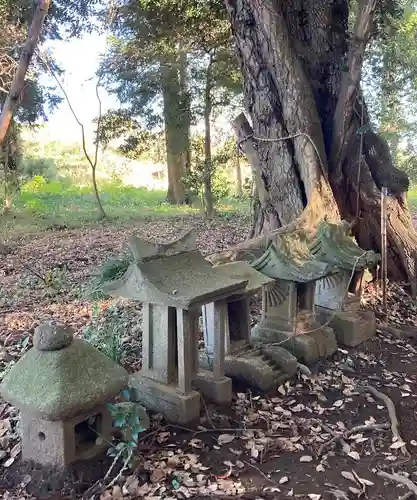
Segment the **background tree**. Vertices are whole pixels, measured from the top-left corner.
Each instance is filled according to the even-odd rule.
[[[101,69],[111,91],[115,92],[125,107],[122,114],[128,119],[127,115],[148,129],[163,128],[165,134],[166,160],[168,171],[168,200],[173,203],[183,203],[187,201],[187,194],[182,180],[190,167],[190,128],[198,116],[211,116],[216,92],[220,77],[219,72],[223,72],[223,84],[226,78],[226,58],[223,52],[227,45],[230,60],[230,26],[226,18],[226,13],[222,0],[188,0],[183,2],[166,0],[129,2],[119,9],[113,28],[114,35],[110,42],[109,56]],[[206,126],[208,146],[210,143],[210,130]],[[197,99],[201,99],[202,105],[194,106]],[[209,165],[209,149],[207,145],[207,165]]]
[[[354,223],[354,231],[362,248],[380,248],[380,190],[385,185],[389,191],[388,214],[389,272],[392,277],[415,279],[417,235],[414,231],[404,195],[408,188],[407,176],[394,166],[387,143],[370,125],[370,118],[361,87],[362,69],[366,46],[381,26],[380,20],[386,21],[393,2],[362,1],[358,5],[353,31],[349,32],[349,4],[347,0],[297,0],[290,2],[266,0],[224,0],[230,16],[245,84],[246,108],[252,120],[253,129],[242,116],[234,123],[255,172],[261,208],[255,222],[255,234],[270,233],[280,227],[291,223],[308,231],[313,229],[321,218],[336,220],[342,217]],[[262,245],[264,237],[250,243]]]
[[[207,5],[205,9],[201,8],[198,19],[194,20],[196,27],[201,34],[194,46],[195,54],[190,62],[192,90],[192,95],[196,98],[195,115],[203,117],[204,127],[204,146],[203,197],[205,214],[210,217],[214,215],[214,206],[212,188],[213,163],[212,158],[212,137],[211,122],[215,108],[228,106],[234,96],[242,91],[241,78],[232,49],[230,25],[226,17],[226,13],[219,10],[216,23],[213,23],[211,16],[211,6]]]
[[[2,109],[2,119],[7,113],[9,121],[13,113],[15,122],[11,134],[5,135],[6,141],[6,151],[1,165],[3,169],[2,180],[5,189],[4,206],[7,213],[11,208],[12,194],[17,188],[20,176],[18,167],[20,159],[18,155],[14,160],[12,155],[20,149],[14,146],[19,142],[20,128],[18,124],[34,124],[39,118],[46,119],[46,113],[54,108],[60,101],[53,88],[45,88],[39,84],[39,77],[43,70],[36,57],[31,60],[31,65],[25,69],[21,64],[22,71],[17,80],[15,88],[11,90],[13,78],[18,68],[19,61],[22,51],[22,45],[26,42],[28,35],[28,28],[34,17],[37,7],[37,3],[20,0],[12,1],[0,0],[0,105]],[[48,39],[59,39],[65,36],[79,36],[83,30],[88,30],[92,26],[85,21],[93,12],[97,2],[84,0],[78,2],[55,0],[51,6],[49,1],[39,2],[42,8],[48,8],[48,15],[45,19],[43,28],[36,36],[41,43]],[[32,43],[24,48],[27,53],[23,55],[23,62],[31,59],[32,53],[34,47]]]

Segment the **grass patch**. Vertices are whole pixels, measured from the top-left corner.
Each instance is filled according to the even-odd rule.
[[[417,209],[417,186],[414,186],[409,190],[408,195],[408,199],[410,208],[412,211],[416,211]]]
[[[70,183],[61,181],[53,181],[47,182],[43,177],[36,177],[22,186],[19,196],[14,200],[13,212],[11,216],[0,218],[1,233],[5,234],[11,232],[16,233],[49,230],[64,228],[72,229],[95,225],[98,221],[98,212],[95,198],[91,186],[75,186]],[[111,222],[123,223],[149,216],[162,217],[190,214],[198,214],[202,211],[199,206],[172,206],[165,201],[166,195],[165,191],[123,185],[119,183],[107,183],[100,186],[100,195],[104,209]],[[237,212],[246,213],[249,209],[249,200],[231,198],[222,200],[217,207],[218,212],[227,217]]]

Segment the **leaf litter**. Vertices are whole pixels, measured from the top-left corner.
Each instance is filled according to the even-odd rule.
[[[216,497],[263,498],[280,493],[290,497],[315,500],[330,498],[361,498],[372,494],[372,489],[383,485],[376,472],[381,469],[401,469],[412,477],[416,469],[413,456],[405,463],[401,451],[404,445],[415,448],[416,380],[417,345],[413,338],[401,338],[381,330],[377,337],[353,349],[341,348],[332,358],[313,368],[311,376],[301,372],[297,378],[278,387],[275,394],[257,394],[247,389],[235,394],[232,407],[225,409],[211,405],[202,413],[200,425],[187,429],[169,425],[158,415],[152,415],[151,429],[141,438],[135,459],[135,467],[110,488],[94,493],[93,497],[102,500],[140,498],[154,500]],[[15,242],[15,251],[0,264],[0,275],[7,289],[0,302],[0,376],[30,348],[34,328],[41,322],[52,317],[68,322],[79,331],[92,321],[92,302],[82,293],[100,263],[125,251],[126,235],[133,229],[146,239],[162,241],[176,237],[197,222],[191,218],[146,221],[135,226],[94,229],[24,236]],[[6,500],[31,498],[31,484],[35,479],[28,473],[21,475],[18,487],[1,490],[17,472],[20,456],[17,409],[0,400],[0,492]],[[244,220],[227,221],[199,223],[199,245],[206,254],[239,242],[245,232]],[[138,370],[140,363],[141,305],[118,301],[116,308],[125,323],[126,342],[132,345],[132,353],[126,361],[130,370]],[[389,284],[389,322],[398,328],[405,324],[412,326],[415,321],[416,307],[398,284]],[[373,396],[358,389],[369,384],[392,399],[400,416],[401,439],[395,439],[382,424],[390,424],[386,406]],[[22,263],[44,276],[51,269],[65,269],[65,277],[56,291],[48,290]],[[365,306],[374,308],[381,319],[383,314],[379,292],[370,284],[364,296]],[[385,498],[396,499],[403,490],[396,486],[384,490]],[[253,324],[259,315],[260,303],[258,298],[251,306]],[[114,301],[98,300],[101,312],[105,313]],[[77,491],[75,498],[82,498],[82,491]],[[330,442],[321,455],[317,452]],[[348,433],[359,427],[360,431]]]

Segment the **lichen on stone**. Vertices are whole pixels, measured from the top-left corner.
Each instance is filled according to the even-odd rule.
[[[102,353],[83,340],[74,339],[69,346],[58,350],[48,351],[41,351],[34,348],[27,352],[9,372],[4,379],[0,388],[1,396],[18,408],[37,416],[50,420],[63,420],[71,417],[81,412],[85,412],[112,399],[127,385],[128,375],[126,371]]]

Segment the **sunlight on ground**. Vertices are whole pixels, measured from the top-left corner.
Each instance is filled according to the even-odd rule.
[[[20,195],[15,201],[12,215],[0,219],[2,234],[33,232],[63,228],[76,228],[94,225],[98,223],[98,213],[96,201],[91,188],[66,185],[61,182],[45,182],[39,178],[35,178],[22,187]],[[161,217],[201,213],[201,207],[198,202],[191,206],[184,205],[178,206],[171,205],[166,202],[166,191],[157,189],[151,190],[113,183],[105,183],[100,188],[100,197],[109,221],[121,223],[145,217]],[[216,209],[223,216],[234,213],[249,213],[250,203],[248,199],[231,198],[218,201]]]

